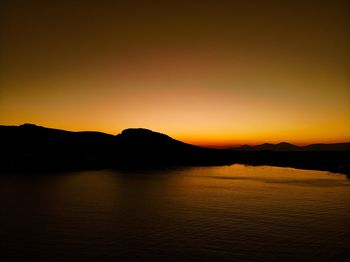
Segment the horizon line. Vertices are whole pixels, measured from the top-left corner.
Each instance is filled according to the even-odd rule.
[[[278,142],[265,141],[257,142],[258,141],[252,142],[233,143],[227,142],[228,143],[220,142],[203,142],[195,141],[192,139],[182,139],[175,136],[169,135],[166,133],[143,127],[130,127],[122,129],[119,133],[112,133],[103,131],[95,130],[72,130],[53,127],[49,127],[44,125],[40,125],[26,122],[21,124],[15,125],[8,125],[0,124],[0,126],[15,126],[17,127],[27,125],[31,125],[44,128],[53,129],[72,132],[95,132],[102,133],[110,135],[115,136],[121,133],[125,130],[130,129],[145,129],[154,132],[166,135],[172,138],[186,143],[203,147],[215,148],[219,149],[230,148],[234,148],[244,146],[257,146],[265,144],[269,144],[276,145],[283,143],[285,143],[300,147],[302,147],[317,144],[333,144],[350,143],[350,139],[348,140],[339,140],[331,142],[326,142],[322,141],[316,142],[302,142],[298,143],[292,142],[288,142],[288,140],[282,140]]]

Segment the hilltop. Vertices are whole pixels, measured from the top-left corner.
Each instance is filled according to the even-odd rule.
[[[349,160],[350,152],[350,143],[332,144],[318,144],[300,147],[288,143],[272,144],[265,144],[253,147],[247,146],[231,149],[216,149],[197,146],[185,143],[172,138],[167,135],[142,128],[131,128],[123,130],[120,134],[114,135],[91,131],[77,132],[48,128],[31,124],[25,124],[18,126],[0,126],[0,141],[1,145],[0,158],[0,172],[29,172],[110,168],[143,168],[165,166],[193,166],[226,165],[237,163],[252,165],[261,165],[284,166],[308,169],[323,170],[350,174]]]

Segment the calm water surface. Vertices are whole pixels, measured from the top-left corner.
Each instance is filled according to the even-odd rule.
[[[350,181],[344,176],[318,171],[310,171],[272,167],[252,167],[235,165],[222,167],[208,167],[168,170],[123,172],[110,170],[77,172],[45,175],[0,176],[0,261],[6,261],[345,261],[350,249]]]

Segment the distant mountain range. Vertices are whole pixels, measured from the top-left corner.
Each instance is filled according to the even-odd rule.
[[[252,165],[267,165],[282,166],[329,171],[350,174],[349,156],[350,152],[350,143],[328,144],[317,144],[301,147],[286,143],[275,144],[264,144],[257,146],[246,146],[230,149],[217,149],[201,147],[185,143],[174,139],[164,134],[141,128],[135,128],[127,129],[116,135],[88,131],[82,132],[74,132],[43,127],[30,124],[25,124],[18,126],[0,126],[0,173],[17,172],[37,172],[90,169],[113,168],[144,168],[166,166],[193,166],[226,165],[237,163]]]
[[[282,151],[280,152],[287,151],[350,151],[350,142],[341,143],[323,144],[313,144],[305,146],[297,146],[290,143],[282,142],[281,143],[275,144],[266,143],[259,145],[253,146],[245,145],[238,147],[229,148],[227,149],[246,151]]]

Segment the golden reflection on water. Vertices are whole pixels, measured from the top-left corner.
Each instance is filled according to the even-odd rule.
[[[87,258],[130,261],[152,260],[197,261],[205,259],[227,261],[264,261],[268,258],[277,261],[315,260],[322,261],[341,261],[340,257],[344,257],[350,247],[350,183],[346,176],[319,171],[263,166],[256,167],[239,165],[230,166],[181,168],[142,171],[106,170],[75,172],[42,176],[0,176],[0,204],[6,212],[0,219],[4,240],[3,249],[19,259],[33,257],[39,252],[45,260],[49,260],[53,253],[62,252],[62,258],[71,261]]]
[[[301,207],[309,209],[308,202],[313,202],[314,207],[319,206],[326,205],[334,201],[345,202],[349,200],[350,182],[345,176],[322,171],[306,170],[266,166],[256,166],[233,165],[231,166],[194,168],[187,172],[183,176],[179,176],[178,187],[192,197],[183,199],[192,202],[198,195],[198,204],[201,203],[205,206],[208,203],[216,201],[219,207],[223,203],[228,203],[232,207],[257,208],[257,207],[269,209],[278,206],[282,209],[287,206],[290,209]]]

